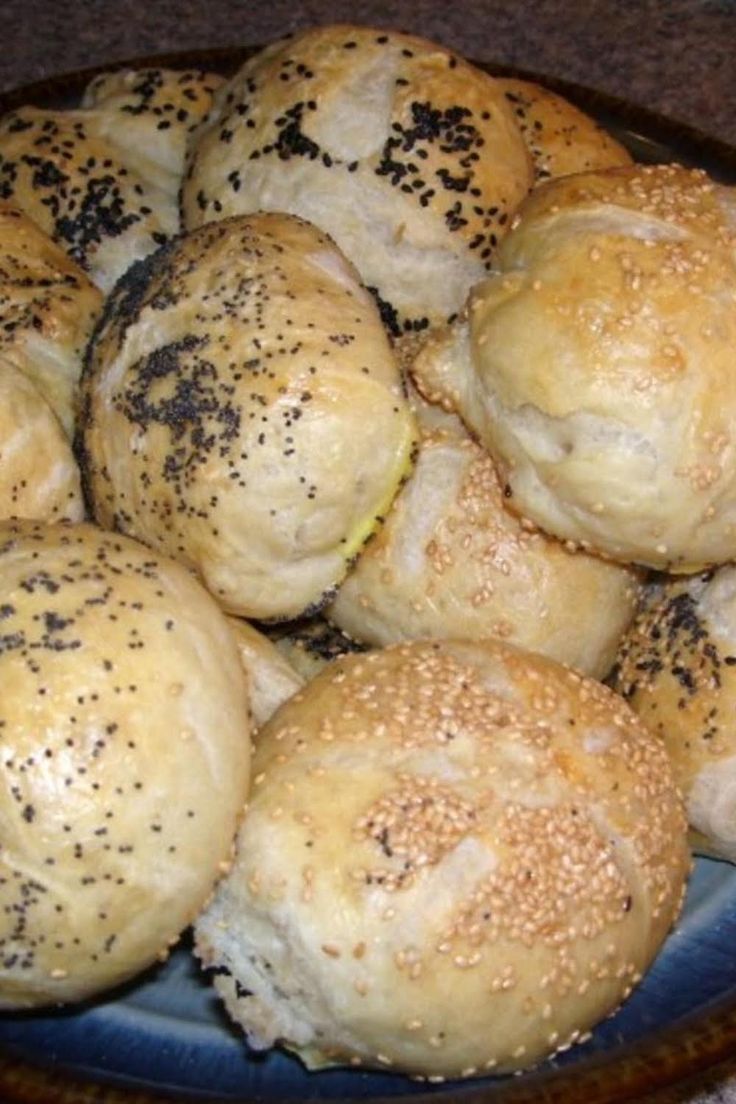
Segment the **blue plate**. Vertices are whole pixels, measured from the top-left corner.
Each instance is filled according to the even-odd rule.
[[[218,1000],[185,942],[165,965],[148,972],[138,982],[81,1008],[49,1013],[7,1014],[0,1017],[0,1046],[17,1058],[97,1078],[112,1084],[155,1088],[183,1099],[262,1100],[359,1100],[429,1095],[457,1100],[483,1085],[485,1100],[504,1099],[510,1078],[502,1078],[429,1088],[400,1076],[339,1070],[308,1074],[297,1060],[275,1050],[264,1056],[250,1053],[238,1032],[228,1022]],[[696,863],[681,919],[640,987],[620,1011],[597,1028],[588,1042],[547,1063],[546,1080],[551,1070],[564,1071],[596,1056],[604,1055],[685,1021],[728,993],[736,993],[736,867],[700,858]]]
[[[193,957],[187,937],[168,962],[100,1000],[62,1011],[0,1015],[0,1100],[69,1104],[114,1101],[194,1100],[256,1102],[393,1100],[402,1096],[421,1101],[473,1104],[595,1104],[642,1099],[648,1093],[736,1051],[736,866],[698,858],[680,921],[641,986],[617,1014],[597,1027],[589,1041],[523,1076],[430,1086],[395,1075],[342,1070],[308,1074],[296,1059],[277,1051],[264,1055],[250,1054],[240,1034],[231,1025]],[[725,182],[736,183],[736,150],[684,126],[576,85],[488,64],[491,73],[533,79],[552,87],[599,119],[641,161],[675,160],[700,165]],[[87,82],[100,70],[88,70],[47,80],[0,96],[0,114],[24,103],[61,107],[74,105]],[[176,68],[198,67],[230,73],[252,50],[215,50],[132,60],[124,66],[165,65]]]

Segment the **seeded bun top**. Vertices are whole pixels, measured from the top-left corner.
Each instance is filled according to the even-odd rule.
[[[74,431],[77,391],[85,347],[102,307],[102,296],[77,264],[17,207],[0,202],[0,353],[31,380],[58,419],[66,434],[71,437]]]
[[[622,700],[600,685],[552,662],[497,642],[447,642],[408,644],[336,660],[277,713],[259,735],[249,811],[239,835],[235,865],[197,926],[197,947],[229,1009],[259,1048],[282,1040],[311,1066],[349,1061],[440,1078],[520,1068],[578,1038],[628,994],[656,952],[678,911],[689,861],[681,803],[661,743],[648,734]]]
[[[382,518],[411,464],[415,425],[403,393],[399,371],[374,301],[332,241],[314,227],[290,215],[264,213],[212,223],[180,237],[127,274],[107,301],[105,314],[91,344],[84,377],[79,451],[96,517],[103,526],[119,528],[194,567],[227,612],[260,619],[292,619],[324,601],[344,575],[349,562]]]
[[[457,410],[499,462],[512,507],[555,536],[584,543],[618,560],[686,574],[736,557],[736,378],[732,365],[736,338],[736,207],[733,190],[713,182],[702,172],[671,165],[627,167],[558,178],[535,190],[520,209],[515,227],[500,246],[499,272],[475,288],[469,300],[468,321],[444,341],[444,352],[416,359],[414,372],[425,396],[448,403]]]
[[[727,565],[712,573],[663,582],[652,589],[647,602],[622,642],[615,671],[615,687],[626,698],[648,728],[661,738],[669,755],[676,781],[685,796],[693,843],[698,851],[736,862],[736,728],[732,722],[736,708],[736,566]]]
[[[125,537],[89,526],[1,523],[0,528],[0,582],[3,635],[0,653],[0,759],[4,781],[0,796],[0,1008],[21,1008],[79,1000],[131,978],[165,952],[204,904],[230,856],[233,837],[246,798],[250,757],[248,699],[236,647],[224,616],[189,572]]]
[[[469,287],[484,275],[512,214],[532,183],[531,162],[510,106],[495,80],[445,48],[415,36],[363,27],[338,25],[313,28],[277,42],[253,58],[216,95],[213,110],[192,139],[182,198],[183,224],[189,228],[221,217],[263,209],[289,211],[313,222],[329,233],[381,299],[384,316],[396,333],[443,321],[461,307]]]
[[[118,70],[98,75],[85,89],[81,106],[95,122],[97,129],[120,153],[127,166],[134,169],[176,201],[182,178],[188,136],[202,120],[211,106],[213,92],[225,82],[222,76],[197,70],[176,70],[155,67],[135,70]]]
[[[497,78],[512,108],[534,164],[535,183],[539,184],[551,178],[575,173],[631,164],[632,158],[628,151],[614,139],[594,120],[563,97],[534,82],[509,78]]]

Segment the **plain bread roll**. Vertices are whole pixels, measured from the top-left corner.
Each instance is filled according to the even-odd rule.
[[[29,518],[50,521],[81,521],[85,513],[79,470],[69,442],[58,420],[34,383],[0,352],[0,519]]]
[[[304,685],[305,679],[288,661],[271,640],[242,618],[229,617],[228,622],[234,634],[242,665],[247,675],[252,716],[256,728],[262,726],[280,706]]]

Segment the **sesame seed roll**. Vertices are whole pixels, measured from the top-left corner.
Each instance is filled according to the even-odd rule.
[[[663,747],[647,732],[624,702],[605,687],[538,655],[503,644],[443,641],[405,644],[336,660],[274,715],[259,735],[249,810],[239,834],[234,865],[196,926],[196,949],[230,1012],[257,1049],[281,1042],[313,1068],[340,1063],[398,1070],[433,1079],[519,1069],[575,1042],[631,992],[650,963],[679,911],[689,861],[683,812]]]
[[[495,635],[603,679],[612,665],[620,638],[634,615],[640,590],[640,572],[567,546],[511,512],[493,460],[450,414],[439,425],[434,412],[442,410],[413,397],[412,402],[422,428],[416,465],[375,537],[367,544],[326,612],[328,617],[353,638],[378,646],[411,639],[457,637],[471,640]]]
[[[702,171],[661,164],[618,168],[556,179],[536,189],[520,208],[514,228],[501,245],[498,272],[474,289],[468,302],[467,321],[440,338],[432,354],[414,361],[415,380],[425,396],[456,409],[497,460],[514,509],[556,536],[581,543],[615,559],[686,574],[736,557],[736,377],[732,366],[736,339],[736,207],[732,190],[713,181]]]

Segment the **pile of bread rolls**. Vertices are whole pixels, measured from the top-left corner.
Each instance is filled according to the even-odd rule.
[[[732,190],[680,165],[642,166],[573,105],[529,82],[494,79],[436,43],[367,27],[324,26],[288,37],[252,56],[233,77],[150,69],[99,76],[74,110],[19,109],[0,120],[0,508],[0,1008],[77,1002],[134,977],[194,923],[196,955],[253,1049],[283,1045],[312,1069],[337,1064],[391,1069],[431,1081],[520,1070],[581,1040],[636,987],[679,915],[694,845],[736,860],[736,738],[729,711],[736,680],[736,389],[730,363],[736,338],[736,203]]]

